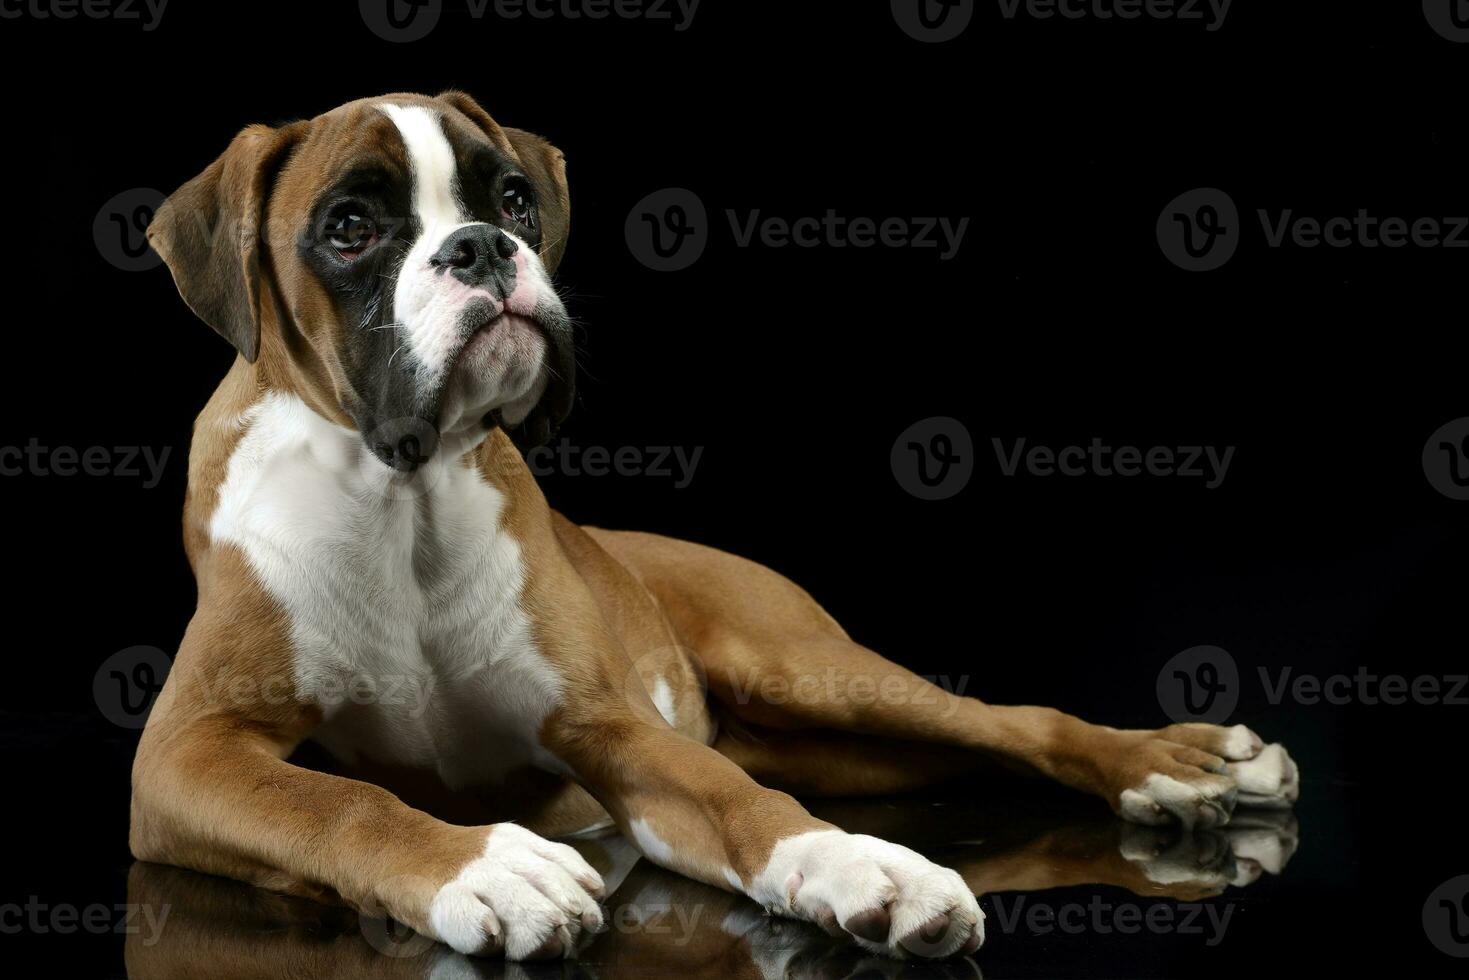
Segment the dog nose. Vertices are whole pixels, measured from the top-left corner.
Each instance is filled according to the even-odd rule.
[[[446,237],[440,248],[428,261],[432,267],[463,271],[462,278],[470,282],[479,281],[493,271],[497,263],[509,263],[519,250],[519,246],[513,238],[493,225],[475,224],[458,229]]]

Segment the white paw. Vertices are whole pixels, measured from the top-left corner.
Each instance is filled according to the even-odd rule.
[[[941,957],[972,952],[984,942],[983,914],[974,896],[957,872],[940,867],[910,849],[872,837],[833,830],[812,831],[778,842],[765,869],[752,884],[750,894],[773,913],[813,921],[830,933],[847,932],[865,949],[893,956]]]
[[[1184,779],[1160,773],[1149,774],[1140,786],[1123,791],[1120,797],[1120,814],[1131,822],[1157,826],[1177,821],[1190,830],[1196,827],[1207,828],[1223,824],[1228,821],[1235,805],[1237,793],[1233,779],[1197,770]]]
[[[549,841],[514,824],[499,824],[490,828],[483,854],[464,867],[453,880],[441,887],[432,900],[428,917],[436,938],[464,954],[500,953],[513,960],[551,958],[571,953],[581,933],[599,931],[604,920],[596,899],[604,892],[603,882],[597,872],[570,846]]]
[[[1151,882],[1163,886],[1187,885],[1204,890],[1222,891],[1233,879],[1235,870],[1232,852],[1226,839],[1216,833],[1182,831],[1177,827],[1163,828],[1124,824],[1120,844],[1120,852],[1124,858],[1135,865]]]
[[[1289,809],[1299,797],[1299,770],[1282,745],[1276,743],[1266,747],[1251,759],[1231,763],[1227,768],[1238,784],[1240,806],[1270,809]]]
[[[1262,739],[1244,724],[1238,724],[1224,730],[1218,754],[1229,760],[1245,760],[1253,758],[1261,752],[1264,747]]]
[[[1280,874],[1299,846],[1298,826],[1293,814],[1284,810],[1258,810],[1239,813],[1223,831],[1230,844],[1236,859],[1237,870],[1232,884],[1239,886],[1247,885],[1258,879],[1262,873]]]

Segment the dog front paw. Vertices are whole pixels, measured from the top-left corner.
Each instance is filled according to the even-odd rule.
[[[1237,870],[1232,884],[1243,887],[1252,883],[1264,873],[1280,874],[1299,846],[1299,828],[1296,819],[1288,810],[1276,809],[1240,811],[1223,832],[1229,841],[1236,859]]]
[[[1187,829],[1216,827],[1228,822],[1237,803],[1238,789],[1236,782],[1229,774],[1225,760],[1202,750],[1144,735],[1117,751],[1118,765],[1113,785],[1121,788],[1112,801],[1117,814],[1130,822],[1156,826],[1179,822]]]
[[[1239,803],[1240,807],[1279,810],[1289,810],[1299,798],[1300,788],[1298,767],[1283,747],[1277,743],[1266,746],[1255,757],[1231,763],[1228,768],[1239,786]]]
[[[813,921],[831,934],[848,933],[865,949],[901,958],[907,955],[935,958],[976,951],[984,940],[984,917],[972,892],[957,873],[937,865],[908,848],[868,836],[848,834],[838,830],[820,830],[785,839],[775,846],[768,864],[752,885],[751,894],[773,913]]]
[[[433,936],[461,953],[485,955],[503,953],[510,960],[551,959],[573,952],[581,935],[602,929],[603,919],[598,902],[605,889],[600,875],[571,847],[547,840],[515,824],[500,824],[489,827],[483,850],[435,893],[427,916]]]
[[[1237,806],[1244,808],[1290,809],[1300,794],[1299,771],[1280,744],[1267,745],[1246,726],[1223,727],[1203,724],[1179,724],[1155,733],[1121,733],[1124,742],[1113,750],[1120,762],[1121,792],[1112,800],[1119,815],[1132,822],[1155,825],[1177,822],[1187,827],[1216,827],[1228,823]]]

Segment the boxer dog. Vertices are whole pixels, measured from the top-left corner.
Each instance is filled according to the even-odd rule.
[[[571,409],[575,364],[571,324],[551,280],[568,241],[569,199],[563,155],[542,138],[498,124],[464,93],[437,96],[393,95],[353,102],[305,122],[245,128],[218,159],[165,201],[148,232],[189,308],[236,347],[239,356],[194,426],[184,524],[185,547],[198,584],[198,606],[142,736],[133,773],[130,844],[134,854],[392,918],[457,950],[525,959],[564,956],[602,925],[600,875],[570,847],[548,838],[617,827],[650,861],[894,957],[969,954],[983,942],[983,914],[962,877],[902,846],[842,830],[809,814],[790,794],[884,794],[917,788],[994,761],[1099,796],[1125,821],[1221,826],[1237,805],[1290,806],[1299,785],[1290,757],[1242,726],[1174,725],[1151,732],[1099,727],[1045,707],[997,707],[938,688],[859,645],[801,589],[764,567],[710,548],[653,535],[579,527],[549,508],[521,453],[549,435]],[[334,760],[326,771],[297,764],[308,741]]]

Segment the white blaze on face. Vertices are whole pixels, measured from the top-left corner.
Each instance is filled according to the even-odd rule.
[[[443,132],[439,115],[426,107],[385,104],[381,107],[398,129],[406,147],[413,173],[413,201],[416,215],[424,222],[426,234],[434,225],[456,227],[468,221],[454,191],[456,164],[452,148]]]
[[[404,260],[394,294],[394,317],[403,327],[408,354],[418,366],[422,382],[432,386],[447,369],[460,343],[458,316],[466,299],[465,290],[445,287],[463,285],[439,275],[429,262],[449,234],[470,223],[456,193],[456,163],[454,153],[442,129],[440,115],[426,107],[384,104],[380,107],[398,129],[407,153],[413,185],[413,207],[420,233]]]
[[[429,263],[450,234],[476,223],[460,198],[456,156],[443,128],[443,116],[433,108],[383,103],[378,107],[394,123],[404,143],[412,181],[412,208],[419,227],[417,239],[410,244],[395,285],[393,317],[405,340],[395,356],[415,374],[421,392],[443,391],[439,426],[447,437],[453,430],[482,431],[478,422],[491,408],[500,408],[507,423],[519,423],[538,400],[545,387],[545,343],[541,334],[525,322],[540,305],[564,314],[539,258],[524,240],[511,235],[520,247],[513,259],[517,277],[513,293],[503,301],[485,288],[471,286]],[[466,330],[477,325],[464,323],[463,314],[469,304],[478,304],[487,319],[507,310],[522,318],[498,328],[494,341],[480,337],[466,348]]]

